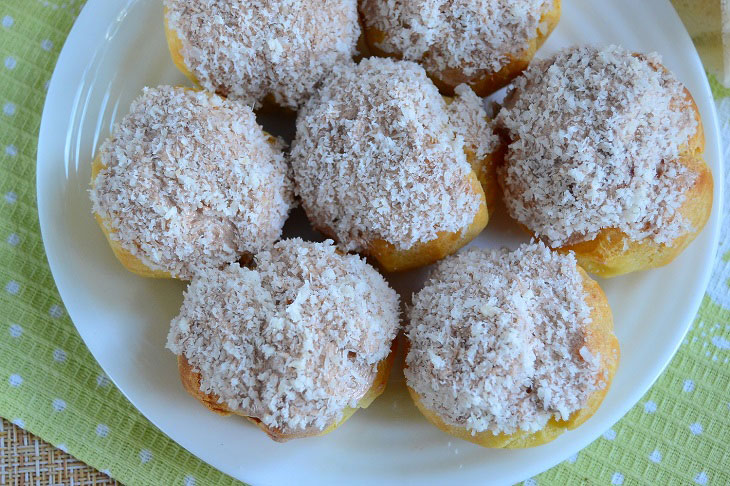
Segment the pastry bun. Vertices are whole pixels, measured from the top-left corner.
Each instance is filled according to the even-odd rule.
[[[267,426],[260,420],[229,409],[224,403],[219,403],[219,397],[213,394],[205,394],[200,389],[200,374],[194,371],[184,356],[178,356],[178,368],[182,383],[186,391],[212,412],[225,416],[235,414],[245,418],[263,431],[272,439],[278,442],[283,442],[293,439],[326,435],[333,431],[348,420],[357,410],[367,408],[379,396],[384,392],[391,370],[395,353],[392,351],[388,357],[378,363],[377,373],[371,386],[366,393],[358,402],[356,407],[347,407],[342,413],[342,418],[337,422],[328,426],[324,430],[320,430],[315,427],[310,427],[304,430],[293,432],[289,432]]]
[[[294,181],[304,209],[313,227],[350,250],[371,256],[388,272],[405,270],[427,265],[455,252],[476,237],[488,223],[489,211],[487,200],[496,201],[494,162],[503,149],[481,101],[467,85],[458,86],[455,98],[443,98],[421,67],[415,63],[382,58],[368,58],[355,65],[339,66],[299,112],[291,159]]]
[[[597,411],[609,388],[619,363],[619,343],[613,332],[613,318],[606,296],[597,283],[588,276],[571,255],[560,255],[539,243],[521,246],[516,251],[471,249],[446,259],[437,265],[421,291],[414,296],[406,332],[407,340],[404,367],[407,387],[414,402],[426,419],[448,434],[489,448],[525,448],[544,444],[581,425]]]
[[[674,260],[701,231],[709,218],[713,201],[713,176],[703,157],[705,141],[701,117],[692,95],[662,64],[658,55],[633,53],[619,46],[608,46],[600,49],[588,46],[565,49],[548,59],[537,61],[516,81],[497,119],[506,139],[507,153],[497,172],[508,212],[529,232],[562,253],[573,252],[581,266],[591,273],[604,278],[663,266]]]
[[[561,0],[552,0],[552,6],[540,16],[537,28],[533,36],[526,40],[526,46],[518,53],[506,53],[507,62],[496,72],[490,69],[479,69],[474,73],[466,74],[463,68],[456,68],[436,69],[426,68],[429,76],[444,95],[452,95],[455,88],[461,84],[468,84],[478,96],[483,97],[487,96],[507,85],[522,72],[526,69],[538,50],[543,44],[558,24],[561,14]],[[383,42],[388,40],[389,34],[377,28],[369,19],[372,9],[368,5],[382,3],[386,0],[366,0],[361,3],[361,15],[363,16],[365,37],[371,54],[383,57],[390,57],[403,58],[417,62],[421,59],[411,58],[396,50],[386,50],[381,47]],[[428,50],[421,56],[425,58],[434,56],[434,52]]]
[[[602,367],[606,372],[606,387],[592,392],[584,407],[573,413],[567,421],[551,418],[541,430],[531,433],[523,431],[518,431],[511,434],[494,434],[488,431],[473,434],[465,428],[447,424],[434,412],[425,407],[417,393],[409,386],[409,393],[417,407],[427,420],[445,433],[487,448],[506,448],[511,449],[535,447],[550,442],[567,431],[577,428],[594,415],[604,400],[619,364],[620,350],[618,341],[613,332],[613,318],[605,295],[596,281],[592,280],[583,270],[579,269],[583,278],[586,301],[592,308],[589,338],[586,344],[592,354],[601,356]]]
[[[713,203],[714,181],[711,171],[703,157],[705,138],[701,118],[695,102],[689,91],[685,87],[685,94],[692,107],[697,124],[697,131],[684,146],[680,148],[680,157],[677,162],[696,174],[696,179],[686,193],[686,198],[678,210],[679,214],[687,221],[692,229],[677,237],[671,245],[657,243],[648,238],[639,241],[633,240],[620,230],[615,228],[602,229],[593,240],[578,243],[557,248],[561,252],[574,252],[580,265],[590,273],[606,278],[659,267],[669,264],[695,239],[705,226],[711,213]]]

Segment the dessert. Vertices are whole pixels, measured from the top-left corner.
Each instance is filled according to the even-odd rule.
[[[291,160],[296,191],[312,225],[350,251],[356,251],[373,256],[386,271],[409,269],[431,263],[455,251],[475,237],[486,225],[488,218],[486,199],[477,172],[487,179],[494,169],[478,169],[481,164],[492,164],[489,155],[499,150],[499,141],[484,118],[484,109],[468,87],[459,88],[456,99],[448,106],[420,66],[411,62],[369,57],[359,63],[338,66],[298,114],[297,133],[292,149]],[[482,121],[482,126],[470,126],[470,120]]]
[[[291,184],[279,143],[260,128],[250,107],[222,98],[215,94],[168,86],[146,89],[132,104],[129,112],[114,129],[110,138],[102,144],[93,165],[90,195],[94,213],[115,254],[124,266],[134,273],[150,277],[190,279],[198,269],[222,266],[268,247],[277,240],[293,201]]]
[[[451,95],[456,86],[466,82],[479,96],[486,96],[506,85],[524,70],[560,20],[561,0],[425,0],[398,1],[382,0],[362,0],[360,8],[367,42],[372,52],[382,56],[391,56],[420,63],[444,94]]]
[[[292,239],[277,242],[272,249],[257,254],[251,268],[240,267],[236,262],[223,270],[213,269],[200,272],[188,287],[179,315],[172,320],[167,347],[177,355],[181,377],[186,390],[208,408],[220,414],[236,414],[247,418],[277,441],[328,433],[342,423],[358,409],[367,407],[384,389],[392,362],[391,346],[399,327],[398,297],[381,276],[357,255],[340,255],[331,242],[313,243]]]
[[[409,344],[404,370],[408,389],[418,408],[428,420],[447,433],[486,447],[499,448],[523,448],[543,444],[580,425],[597,410],[607,391],[619,362],[619,346],[613,331],[612,315],[605,296],[597,283],[589,278],[570,254],[560,255],[539,242],[523,245],[514,251],[473,249],[449,257],[438,264],[422,290],[414,295],[406,333]]]
[[[173,60],[182,72],[196,84],[208,90],[256,106],[266,99],[277,105],[295,110],[309,97],[318,83],[334,66],[352,60],[360,33],[356,0],[198,0],[193,2],[185,0],[165,0],[165,31]]]
[[[699,113],[690,93],[662,64],[658,56],[633,54],[620,47],[575,47],[533,64],[515,83],[497,119],[509,142],[504,164],[497,169],[508,213],[534,235],[559,251],[574,251],[579,262],[587,271],[605,277],[656,267],[669,263],[692,241],[705,225],[711,211],[713,192],[712,174],[703,158],[704,136]]]

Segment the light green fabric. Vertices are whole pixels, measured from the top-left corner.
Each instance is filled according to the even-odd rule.
[[[235,482],[190,455],[144,419],[103,374],[66,315],[46,262],[37,219],[34,175],[37,138],[45,90],[57,56],[83,0],[4,0],[0,1],[0,211],[0,414],[126,484],[225,484]],[[715,276],[696,322],[667,371],[625,418],[577,456],[529,481],[559,485],[583,482],[606,484],[730,484],[730,366],[730,299],[727,292],[730,275],[730,240],[726,227]]]

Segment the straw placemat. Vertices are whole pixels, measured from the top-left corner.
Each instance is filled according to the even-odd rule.
[[[60,485],[95,486],[118,485],[115,480],[99,472],[24,430],[3,419],[0,423],[0,485],[30,485],[45,486]]]
[[[84,0],[1,0],[0,5],[0,415],[124,483],[173,485],[234,484],[233,480],[195,458],[154,427],[112,385],[84,345],[64,309],[47,264],[38,226],[35,187],[36,145],[46,87],[60,49]],[[603,484],[730,484],[730,365],[730,294],[730,234],[727,216],[713,278],[693,327],[666,372],[631,411],[590,446],[558,466],[526,482],[533,485],[590,483]],[[85,481],[109,481],[3,421],[1,438],[3,451],[1,484],[81,484]],[[730,132],[730,98],[719,102],[726,156]],[[8,475],[16,463],[21,476]],[[33,470],[48,480],[27,476]],[[25,452],[38,449],[36,457]]]

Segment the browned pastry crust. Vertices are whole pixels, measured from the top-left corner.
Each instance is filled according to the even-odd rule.
[[[525,448],[537,446],[550,442],[566,431],[574,429],[581,425],[597,411],[608,390],[619,363],[620,353],[619,343],[613,332],[613,321],[612,314],[605,295],[597,282],[591,279],[582,268],[577,267],[582,276],[586,302],[592,308],[591,317],[592,321],[589,328],[585,345],[593,355],[600,355],[601,369],[605,371],[605,375],[599,373],[598,377],[605,380],[605,386],[591,394],[585,406],[572,414],[567,421],[551,418],[544,428],[534,433],[519,431],[512,434],[493,434],[490,430],[473,434],[465,428],[447,424],[435,413],[424,406],[418,395],[412,388],[408,387],[409,392],[415,404],[427,420],[446,433],[488,448]]]
[[[384,392],[392,366],[395,353],[392,349],[390,355],[378,363],[377,373],[370,388],[359,401],[356,407],[348,407],[343,412],[342,418],[337,422],[330,425],[323,430],[312,427],[293,433],[270,428],[258,419],[229,409],[225,404],[219,402],[219,397],[213,394],[205,394],[200,389],[200,374],[194,371],[192,367],[184,356],[178,356],[178,367],[182,383],[186,391],[199,401],[210,410],[224,416],[234,414],[245,418],[265,432],[270,438],[278,442],[284,442],[292,439],[324,435],[330,433],[345,422],[360,408],[366,408],[380,395]]]
[[[697,129],[694,135],[680,150],[679,163],[697,175],[694,184],[686,191],[686,199],[679,209],[681,216],[690,224],[693,229],[674,240],[671,246],[656,243],[649,238],[637,241],[631,239],[623,232],[615,228],[605,228],[592,240],[564,246],[556,249],[561,252],[573,251],[580,265],[589,272],[605,278],[663,266],[674,260],[699,234],[708,220],[712,209],[714,184],[712,174],[703,157],[705,142],[703,127],[699,112],[694,99],[685,87],[686,98],[690,101],[697,123]]]
[[[449,69],[438,72],[428,72],[429,76],[443,94],[450,96],[454,95],[454,89],[461,84],[468,84],[478,96],[485,97],[505,86],[526,69],[538,50],[558,24],[561,14],[561,0],[554,0],[553,8],[541,17],[536,36],[528,41],[528,47],[517,56],[510,55],[510,62],[495,73],[482,70],[471,76],[466,76],[460,69]],[[363,25],[368,48],[372,54],[382,57],[401,57],[400,53],[385,52],[376,46],[386,38],[386,33],[374,28],[368,28]]]
[[[121,244],[109,236],[117,230],[112,228],[109,222],[97,214],[93,214],[106,238],[115,256],[125,268],[131,272],[144,277],[155,278],[163,278],[167,279],[172,278],[169,272],[161,270],[155,270],[151,268],[140,259],[121,246]],[[98,174],[104,167],[101,161],[100,154],[93,160],[92,167],[91,183],[93,184]]]
[[[686,198],[678,211],[693,229],[675,239],[671,246],[655,242],[650,238],[634,240],[617,228],[606,228],[600,231],[594,239],[553,248],[561,253],[574,252],[579,265],[591,273],[606,278],[659,267],[669,264],[691,243],[702,230],[709,219],[713,202],[714,180],[710,169],[703,157],[705,142],[703,126],[698,108],[690,92],[685,88],[684,93],[692,108],[697,125],[696,133],[679,150],[680,156],[677,162],[697,175],[694,184],[686,191]],[[534,237],[539,237],[524,225],[519,225]],[[658,69],[666,69],[662,66],[654,66]],[[511,143],[508,139],[506,145]]]
[[[471,224],[462,231],[454,232],[439,232],[436,239],[423,243],[418,243],[406,250],[400,250],[394,245],[382,239],[372,240],[364,254],[375,258],[384,271],[390,272],[403,271],[412,269],[431,264],[445,257],[454,253],[474,239],[487,226],[489,215],[483,189],[476,173],[473,169],[469,176],[471,189],[480,197],[481,201],[479,208]],[[321,225],[315,225],[316,230],[336,241],[335,231]]]

